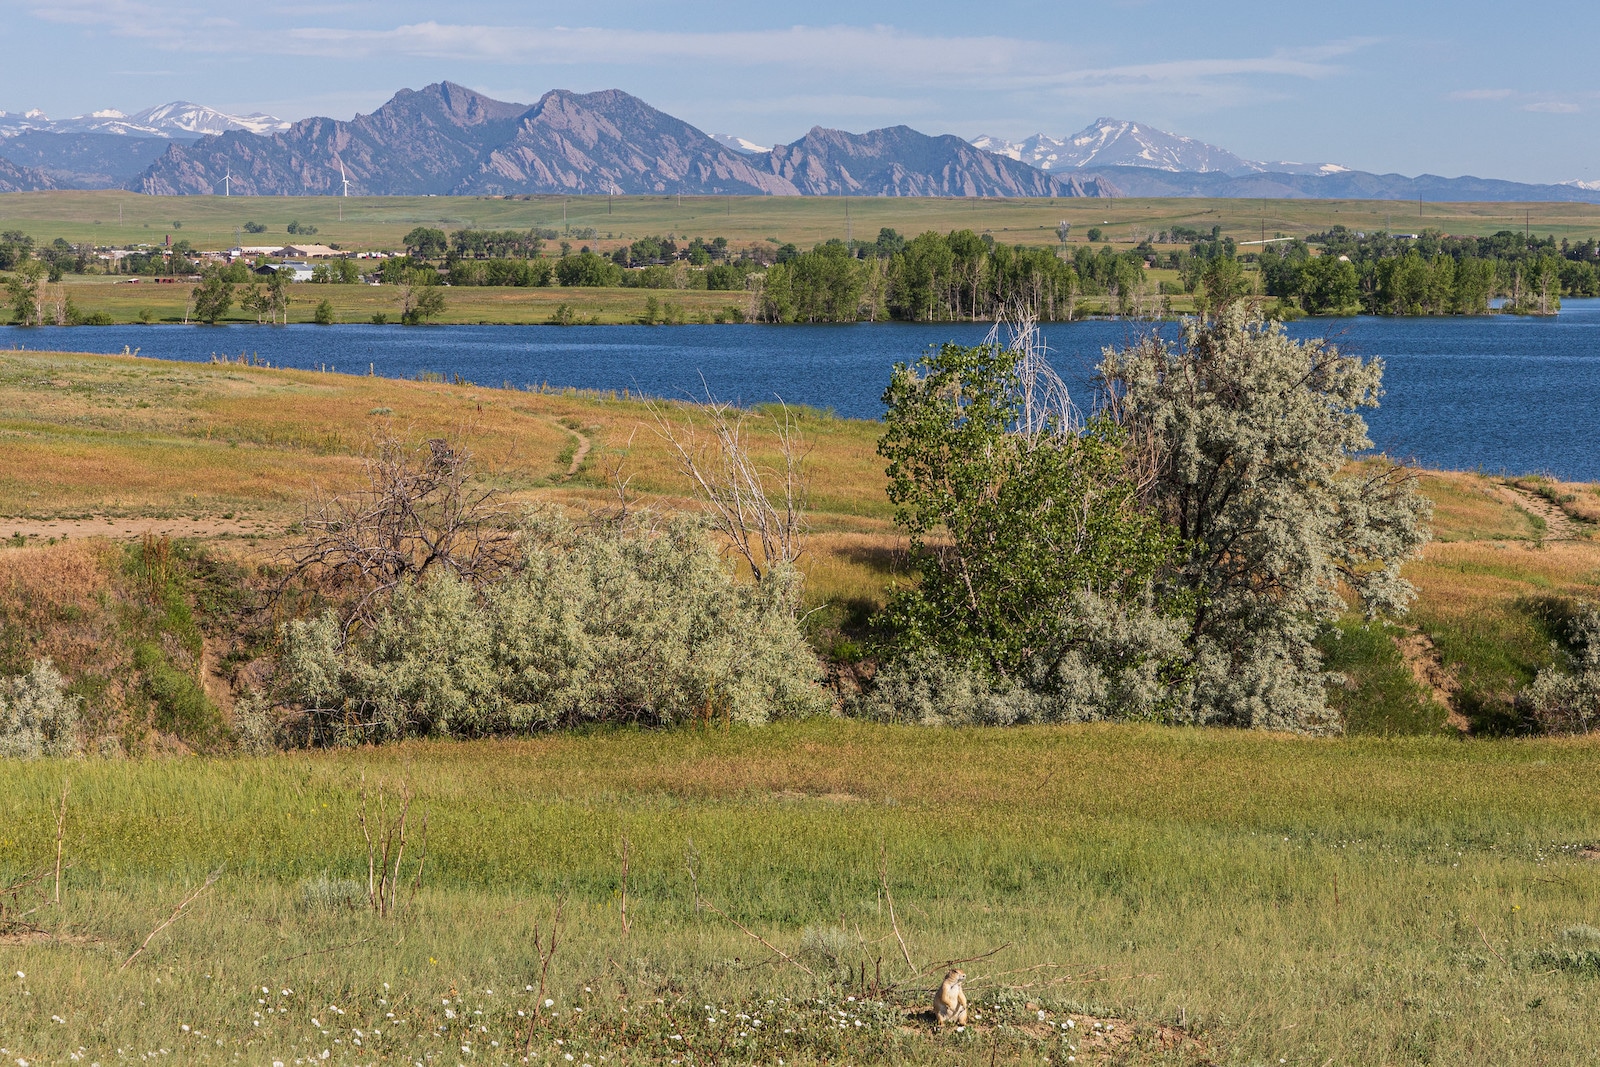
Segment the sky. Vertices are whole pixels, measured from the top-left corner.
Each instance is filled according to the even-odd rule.
[[[1548,0],[1530,11],[1500,2],[1140,0],[851,3],[817,0],[803,6],[712,1],[585,4],[497,0],[243,3],[185,0],[0,0],[5,43],[0,71],[0,110],[41,109],[52,118],[186,100],[237,113],[263,111],[289,119],[370,112],[397,91],[448,79],[501,99],[532,103],[546,90],[620,88],[708,132],[735,134],[765,145],[796,140],[815,124],[857,131],[902,123],[929,133],[1065,136],[1101,116],[1130,119],[1218,145],[1247,158],[1337,164],[1382,173],[1463,175],[1541,182],[1600,179],[1599,2]]]

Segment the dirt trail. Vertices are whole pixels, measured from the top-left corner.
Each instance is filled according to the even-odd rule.
[[[1461,687],[1453,672],[1445,667],[1434,644],[1426,634],[1412,629],[1403,637],[1394,638],[1396,646],[1417,682],[1428,689],[1435,700],[1448,711],[1446,723],[1464,734],[1470,731],[1471,723],[1455,706],[1454,700]]]
[[[92,517],[67,519],[0,518],[0,545],[17,534],[32,539],[104,537],[119,540],[139,538],[145,533],[187,538],[205,538],[221,536],[271,536],[281,532],[281,527],[268,520],[242,519],[170,519],[139,517],[128,518]]]
[[[578,430],[562,426],[577,439],[578,445],[564,479],[570,479],[576,475],[580,469],[582,464],[591,450],[592,444],[590,439]]]
[[[1493,483],[1498,494],[1505,502],[1537,516],[1546,523],[1546,540],[1574,540],[1578,532],[1573,520],[1560,507],[1536,493],[1503,482]]]

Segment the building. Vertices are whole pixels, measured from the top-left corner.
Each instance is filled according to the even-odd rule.
[[[289,245],[277,250],[276,255],[286,258],[300,260],[316,258],[334,258],[344,255],[340,251],[329,246],[318,244],[306,244],[302,245]]]
[[[280,263],[272,263],[264,264],[256,269],[257,275],[265,275],[272,271],[291,272],[291,281],[300,282],[309,282],[312,278],[314,269],[312,265],[303,261],[286,260]]]

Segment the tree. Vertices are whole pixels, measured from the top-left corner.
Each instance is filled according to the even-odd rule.
[[[496,491],[476,485],[472,454],[459,443],[436,438],[414,449],[391,437],[382,437],[365,463],[366,487],[345,494],[319,499],[307,511],[302,539],[289,549],[289,566],[284,582],[309,578],[326,590],[349,596],[342,617],[343,629],[372,620],[379,601],[403,583],[418,582],[436,572],[446,572],[477,586],[502,576],[517,558],[512,519]]]
[[[430,268],[410,272],[402,285],[402,306],[400,322],[405,325],[416,325],[443,313],[446,307],[443,291],[438,284],[438,273]]]
[[[1123,429],[1105,417],[1078,427],[1064,386],[1045,363],[1042,343],[1026,324],[1010,345],[1000,344],[997,333],[976,348],[948,344],[913,366],[897,365],[884,397],[887,413],[878,451],[888,462],[889,495],[898,525],[907,532],[919,583],[897,594],[885,616],[895,638],[895,655],[927,650],[990,678],[1027,679],[1050,675],[1048,661],[1067,655],[1075,594],[1088,593],[1113,603],[1134,604],[1145,600],[1151,580],[1174,552],[1174,540],[1155,517],[1138,509],[1137,487],[1126,475]]]
[[[401,238],[408,255],[423,259],[435,258],[444,254],[450,245],[444,231],[440,229],[418,226]]]
[[[1326,702],[1321,658],[1314,642],[1320,628],[1347,610],[1342,589],[1353,592],[1369,615],[1403,612],[1414,591],[1398,571],[1426,543],[1430,504],[1419,494],[1414,473],[1379,459],[1356,460],[1370,444],[1359,408],[1376,406],[1381,393],[1382,361],[1346,356],[1321,341],[1296,342],[1235,304],[1210,323],[1192,323],[1176,346],[1156,337],[1106,355],[1099,370],[1109,394],[1110,412],[1125,430],[1144,504],[1177,532],[1183,552],[1160,582],[1193,603],[1186,641],[1194,680],[1189,709],[1193,721],[1313,731],[1338,728]]]
[[[287,325],[287,310],[291,302],[289,287],[292,283],[292,273],[286,269],[279,268],[273,271],[267,278],[265,290],[265,311],[269,317],[269,321],[276,321],[277,317],[281,316],[284,324]]]
[[[208,324],[214,324],[226,314],[233,304],[233,286],[221,269],[213,268],[207,272],[200,285],[195,288],[192,296],[195,318]]]
[[[331,301],[327,299],[322,299],[315,308],[313,322],[319,325],[332,325],[335,320],[335,312]]]
[[[565,287],[603,287],[620,285],[623,271],[613,262],[588,250],[575,255],[564,255],[556,265],[556,273],[561,285]]]
[[[251,283],[239,298],[239,304],[242,310],[255,316],[257,323],[261,323],[266,315],[270,306],[270,302],[267,295],[259,284]]]
[[[33,260],[16,263],[12,277],[5,283],[15,322],[23,326],[42,325],[44,318],[44,311],[41,300],[41,283],[46,273],[45,265]]]

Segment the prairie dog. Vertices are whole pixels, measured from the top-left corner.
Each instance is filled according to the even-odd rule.
[[[968,1010],[967,999],[961,986],[966,977],[965,972],[958,969],[951,969],[945,976],[940,986],[933,996],[933,1008],[939,1025],[952,1021],[963,1027],[967,1021]]]

